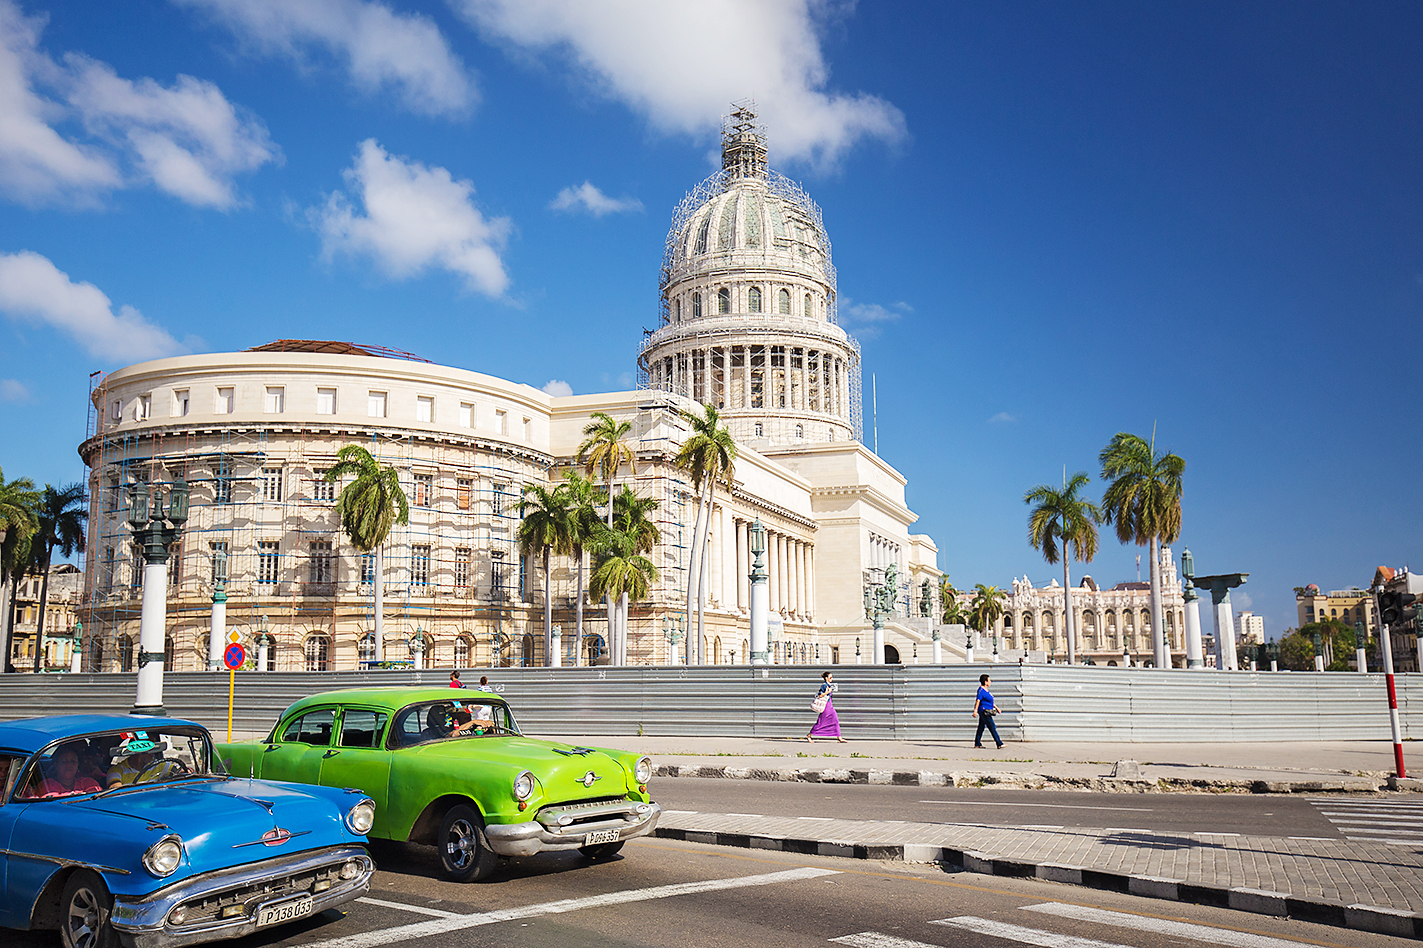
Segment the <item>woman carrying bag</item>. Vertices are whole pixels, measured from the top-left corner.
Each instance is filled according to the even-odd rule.
[[[807,742],[814,743],[814,737],[834,737],[839,743],[846,743],[841,734],[838,717],[833,705],[832,694],[838,690],[838,686],[834,684],[831,672],[827,671],[822,673],[823,682],[811,704],[812,709],[819,713],[814,725],[806,737]]]

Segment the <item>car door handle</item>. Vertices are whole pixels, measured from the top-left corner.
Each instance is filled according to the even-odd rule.
[[[336,756],[340,754],[340,750],[331,749],[323,754],[323,759],[324,759]]]
[[[264,753],[269,753],[275,751],[279,749],[279,745],[274,744],[269,746],[265,749]]]

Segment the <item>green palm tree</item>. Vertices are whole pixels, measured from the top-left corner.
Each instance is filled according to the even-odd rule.
[[[337,511],[343,531],[357,549],[363,553],[374,553],[375,621],[375,661],[384,661],[383,570],[382,547],[394,526],[407,524],[409,520],[409,504],[394,466],[380,464],[362,445],[347,444],[337,452],[337,462],[326,473],[325,480],[334,483],[349,475],[355,478],[342,489],[337,501]]]
[[[994,585],[987,585],[980,583],[975,586],[974,597],[970,605],[969,615],[976,630],[986,634],[991,631],[998,620],[1003,614],[1005,593]]]
[[[964,618],[961,604],[959,600],[959,592],[950,581],[948,576],[940,576],[939,591],[941,611],[941,623],[946,624],[961,624]]]
[[[36,529],[32,541],[32,567],[41,575],[41,586],[36,637],[34,672],[43,671],[43,644],[50,569],[54,550],[57,546],[65,557],[85,550],[85,529],[87,522],[84,484],[76,482],[59,488],[47,485],[40,494],[35,512]]]
[[[7,482],[0,471],[0,536],[0,582],[0,671],[9,671],[10,642],[13,629],[13,608],[18,585],[31,554],[31,541],[38,527],[36,512],[39,501],[39,494],[30,478],[17,478]]]
[[[720,482],[731,488],[737,451],[735,442],[729,431],[720,424],[718,411],[713,405],[702,405],[703,413],[681,409],[680,416],[690,427],[690,435],[680,448],[673,463],[689,475],[698,497],[698,502],[688,577],[687,596],[687,611],[689,626],[695,597],[696,615],[696,664],[703,664],[705,660],[705,633],[704,622],[707,545],[716,482]],[[691,651],[689,647],[687,661],[691,664]]]
[[[1170,452],[1154,452],[1154,430],[1151,442],[1124,432],[1116,434],[1099,455],[1103,479],[1109,482],[1102,501],[1103,523],[1113,524],[1119,542],[1148,546],[1150,563],[1150,595],[1154,662],[1157,668],[1171,668],[1169,651],[1165,636],[1160,579],[1158,543],[1172,543],[1180,536],[1182,481],[1186,462]]]
[[[590,421],[583,429],[584,439],[578,447],[576,458],[590,477],[596,472],[601,474],[604,480],[609,506],[606,525],[612,526],[612,516],[613,482],[623,465],[627,464],[632,473],[636,474],[636,453],[625,441],[632,431],[631,422],[618,421],[603,412],[593,412]]]
[[[1069,566],[1072,557],[1087,564],[1094,558],[1098,547],[1097,525],[1102,519],[1102,512],[1095,503],[1079,496],[1079,491],[1092,482],[1086,472],[1076,472],[1070,479],[1065,476],[1062,488],[1057,490],[1045,484],[1033,488],[1024,495],[1024,502],[1033,506],[1028,519],[1028,538],[1031,546],[1041,552],[1048,564],[1055,565],[1061,557],[1063,569],[1064,624],[1067,646],[1067,660],[1069,664],[1075,663],[1076,653],[1075,647],[1076,631],[1072,605]]]
[[[550,559],[553,552],[563,553],[570,549],[569,504],[563,485],[559,485],[551,490],[541,485],[532,483],[524,485],[518,508],[522,518],[515,537],[521,557],[528,557],[541,552],[544,576],[544,639],[546,664],[552,664],[552,609],[550,571]]]
[[[657,501],[638,497],[625,487],[623,493],[615,498],[617,513],[612,529],[601,524],[589,544],[597,556],[590,585],[590,594],[603,597],[615,604],[610,613],[609,646],[615,663],[624,664],[627,659],[627,619],[629,602],[647,598],[658,575],[655,565],[642,554],[650,551],[660,539],[660,532],[655,524],[646,518],[646,513],[658,507]]]
[[[585,549],[600,523],[600,518],[596,511],[596,489],[592,482],[575,471],[567,471],[562,486],[568,501],[568,553],[577,560],[576,605],[576,636],[575,665],[582,665],[584,630]]]

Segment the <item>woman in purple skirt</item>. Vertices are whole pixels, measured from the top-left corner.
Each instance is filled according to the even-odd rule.
[[[814,699],[818,702],[824,696],[824,704],[814,725],[806,737],[807,741],[813,743],[815,737],[834,738],[841,743],[846,742],[841,735],[838,717],[834,708],[832,696],[838,690],[838,686],[834,684],[831,672],[827,671],[822,673],[823,683]]]

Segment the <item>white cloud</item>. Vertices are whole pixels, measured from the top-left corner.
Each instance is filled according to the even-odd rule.
[[[370,256],[386,274],[399,280],[436,267],[461,275],[469,287],[491,296],[500,296],[510,283],[500,256],[512,226],[508,217],[487,219],[473,203],[474,187],[468,180],[455,180],[448,170],[388,154],[374,139],[363,142],[353,165],[342,174],[362,209],[358,211],[344,192],[333,192],[322,207],[310,209],[307,214],[322,236],[324,252],[328,258],[338,252]]]
[[[109,298],[91,283],[74,283],[47,258],[30,250],[12,254],[0,254],[0,310],[12,319],[48,325],[68,333],[92,355],[114,362],[129,362],[175,354],[183,348],[168,332],[150,322],[135,308],[123,305],[116,316]]]
[[[1251,609],[1253,605],[1253,599],[1250,594],[1241,590],[1236,590],[1231,596],[1237,611],[1243,611]]]
[[[0,378],[0,402],[10,402],[23,403],[30,401],[30,393],[27,387],[21,382],[14,379]]]
[[[551,380],[542,387],[542,391],[551,396],[558,397],[565,397],[573,395],[573,391],[571,385],[565,381],[561,380]]]
[[[720,129],[720,118],[734,101],[753,95],[769,132],[772,155],[830,166],[856,142],[866,137],[894,141],[905,135],[904,116],[897,107],[875,95],[829,90],[830,71],[820,46],[819,33],[846,5],[828,0],[700,0],[693,4],[656,0],[450,0],[489,41],[514,46],[517,52],[553,52],[570,61],[598,95],[625,103],[664,131],[701,137]]]
[[[183,75],[169,88],[147,78],[135,82],[120,78],[109,65],[72,52],[57,63],[38,47],[43,20],[24,17],[12,0],[0,0],[0,191],[28,205],[52,202],[93,203],[104,193],[146,179],[190,204],[223,208],[237,204],[231,177],[279,158],[261,121],[233,107],[215,85]],[[81,119],[88,141],[63,133],[57,127],[73,119]]]
[[[848,325],[866,326],[898,320],[902,315],[913,312],[913,308],[905,302],[896,302],[887,307],[876,303],[859,303],[848,297],[842,296],[837,307],[837,312],[842,322]]]
[[[997,424],[1007,424],[1017,422],[1017,417],[1005,411],[1000,411],[989,418],[987,422]]]
[[[311,48],[320,48],[342,60],[353,84],[369,94],[393,87],[410,110],[431,115],[464,115],[478,98],[473,83],[436,24],[424,16],[394,12],[386,4],[364,0],[174,0],[181,5],[202,9],[256,49],[289,57],[304,66]]]
[[[640,200],[630,197],[617,199],[609,197],[589,181],[585,180],[581,186],[564,188],[550,205],[551,209],[558,211],[583,211],[598,217],[613,213],[639,212],[643,210],[643,205]]]

